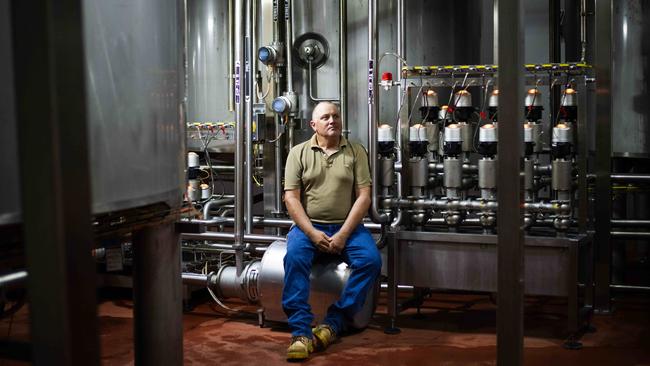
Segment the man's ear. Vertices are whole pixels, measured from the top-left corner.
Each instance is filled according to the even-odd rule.
[[[310,120],[310,125],[314,131],[316,131],[316,127],[315,126],[316,122],[314,120]]]

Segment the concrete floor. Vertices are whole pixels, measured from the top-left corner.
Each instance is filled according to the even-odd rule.
[[[496,365],[495,306],[486,295],[434,294],[422,307],[423,319],[414,316],[414,309],[400,315],[398,323],[403,332],[398,335],[385,335],[382,328],[387,322],[384,293],[378,311],[368,329],[345,337],[325,352],[316,354],[304,364],[329,366],[346,364],[377,365]],[[608,316],[596,316],[593,322],[598,332],[585,334],[582,338],[584,349],[577,351],[564,350],[562,346],[565,336],[565,305],[562,299],[527,298],[525,321],[525,349],[524,364],[529,365],[650,365],[650,301],[646,298],[628,298],[616,302],[617,311]],[[186,365],[286,365],[285,350],[290,338],[286,325],[274,324],[264,328],[258,327],[253,307],[244,304],[228,303],[244,312],[228,316],[219,308],[206,300],[184,316],[184,356]],[[118,300],[114,297],[102,301],[99,308],[101,327],[102,361],[104,365],[133,365],[132,333],[132,302],[125,296]],[[26,307],[14,316],[9,330],[10,319],[0,320],[0,335],[18,339],[28,339],[28,312]],[[0,366],[23,365],[27,363],[0,360]]]

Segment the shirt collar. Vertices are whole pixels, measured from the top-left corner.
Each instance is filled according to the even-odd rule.
[[[313,150],[315,148],[321,150],[323,149],[318,145],[317,137],[317,135],[318,134],[314,133],[310,140],[310,146]],[[346,138],[345,137],[341,135],[340,138],[339,144],[339,148],[343,148],[343,147],[347,146],[348,142]]]

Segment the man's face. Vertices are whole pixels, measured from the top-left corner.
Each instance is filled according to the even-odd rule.
[[[338,109],[335,105],[327,103],[322,103],[317,106],[314,111],[312,117],[311,126],[318,136],[329,137],[336,137],[341,135],[342,129],[342,125],[340,115]]]

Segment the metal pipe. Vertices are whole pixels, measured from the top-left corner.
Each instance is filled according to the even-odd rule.
[[[612,221],[611,219],[612,226],[619,227],[650,227],[650,220],[640,220],[620,219],[613,219]]]
[[[234,173],[235,171],[235,166],[233,165],[215,165],[209,166],[205,165],[201,165],[199,168],[202,170],[207,170],[211,169],[214,171],[221,173]],[[259,166],[255,166],[257,167],[253,167],[253,171],[256,172],[263,172],[264,168]]]
[[[286,52],[285,56],[286,62],[286,91],[290,93],[294,93],[293,84],[292,50],[293,40],[293,8],[291,0],[285,0],[284,2],[285,6],[284,10],[285,14],[285,34]]]
[[[308,62],[308,92],[309,98],[313,101],[317,102],[322,101],[332,101],[334,102],[342,100],[339,98],[341,97],[335,98],[321,97],[317,97],[313,96],[312,87],[312,72],[313,72],[311,59]]]
[[[404,14],[404,0],[398,0],[397,3],[397,37],[396,35],[398,53],[400,57],[404,57],[406,51],[405,49]],[[396,159],[401,167],[402,159],[402,137],[401,115],[398,114],[396,129]],[[397,67],[396,74],[397,75],[396,79],[400,86],[400,92],[397,93],[397,110],[401,111],[403,99],[402,97],[407,90],[406,85],[402,85],[401,70],[402,64],[399,59],[396,63]],[[396,198],[402,198],[403,191],[402,178],[401,172],[396,172]],[[396,214],[391,223],[391,228],[396,229],[402,222],[404,216],[402,211],[399,207]]]
[[[203,274],[191,273],[187,272],[183,272],[181,275],[183,284],[187,285],[191,285],[204,287],[208,286],[208,276]]]
[[[233,0],[229,0],[228,7],[228,38],[229,42],[228,53],[228,80],[229,84],[228,101],[228,107],[230,112],[234,111],[234,68],[233,63],[234,53],[233,26],[234,28],[233,11]]]
[[[610,234],[612,238],[619,239],[650,239],[650,232],[643,232],[621,231],[611,231]]]
[[[184,76],[183,105],[184,121],[187,122],[187,107],[188,101],[189,79],[189,75],[188,70],[189,66],[188,49],[188,13],[187,0],[183,0],[183,70]]]
[[[474,164],[470,164],[464,163],[461,165],[462,171],[465,175],[466,174],[478,173],[478,165]],[[444,170],[444,164],[442,163],[431,162],[428,164],[428,168],[430,172],[443,172]],[[402,167],[400,163],[400,165],[399,170],[398,170],[396,166],[396,171],[400,171]]]
[[[343,133],[344,137],[348,138],[349,132],[347,110],[347,83],[348,79],[347,62],[347,0],[339,0],[339,87],[340,107],[340,111],[343,122]]]
[[[278,17],[279,5],[277,0],[273,2],[272,8],[273,26],[273,41],[274,43],[279,42],[279,21]]]
[[[198,252],[214,253],[229,252],[231,253],[234,252],[231,245],[227,244],[204,243],[199,245],[190,245],[186,244],[182,245],[181,249],[186,250]],[[246,244],[245,247],[244,252],[252,252],[250,251],[265,252],[268,246],[265,244],[261,244],[253,246],[250,244]]]
[[[277,218],[270,218],[258,216],[253,216],[253,223],[255,226],[272,227],[290,228],[294,224],[293,220],[289,219]],[[377,231],[381,229],[381,225],[370,222],[363,222],[364,227],[370,230]],[[224,218],[224,224],[234,224],[234,218],[228,218]]]
[[[628,291],[634,292],[632,291],[643,292],[650,292],[650,287],[646,286],[641,286],[625,285],[621,285],[611,284],[613,285],[609,285],[610,289]]]
[[[389,219],[388,215],[378,213],[377,156],[377,122],[378,104],[376,103],[377,95],[377,85],[375,65],[377,58],[378,32],[376,27],[377,5],[377,0],[369,0],[368,3],[368,129],[369,136],[368,140],[369,152],[369,162],[373,184],[371,190],[371,206],[369,211],[371,219],[377,223],[387,223]]]
[[[236,142],[235,157],[235,217],[234,240],[233,249],[243,248],[244,244],[244,196],[244,160],[245,156],[244,147],[244,112],[241,97],[241,82],[244,77],[244,70],[241,63],[244,62],[244,49],[242,46],[243,24],[243,12],[244,0],[235,0],[235,67],[235,102],[236,106],[235,111],[236,126],[235,137]],[[236,263],[238,270],[238,274],[243,268],[243,254],[240,250],[236,258]]]
[[[227,204],[231,204],[234,202],[235,198],[234,196],[229,196],[219,199],[213,199],[207,202],[203,207],[203,217],[205,220],[209,220],[211,218],[210,211],[213,207],[214,206],[222,206]]]
[[[414,286],[406,285],[397,285],[397,289],[400,291],[411,291],[415,288]],[[380,286],[381,290],[387,290],[388,288],[388,283],[381,283]]]
[[[236,241],[235,233],[211,232],[207,232],[203,233],[181,233],[181,238],[189,240],[211,240]],[[278,240],[285,240],[285,238],[277,236],[256,234],[248,234],[243,236],[243,241],[255,243],[271,243]]]
[[[580,25],[581,29],[580,33],[581,41],[581,55],[580,59],[582,63],[586,63],[586,54],[587,44],[586,27],[587,29],[586,23],[587,9],[586,0],[581,0],[580,7]]]
[[[0,276],[0,287],[8,285],[15,283],[19,283],[24,282],[27,278],[28,274],[26,270],[22,270],[16,272],[7,274]]]
[[[280,213],[282,206],[282,163],[283,139],[280,138],[281,132],[281,126],[282,118],[277,114],[274,115],[274,126],[275,140],[273,144],[274,148],[274,158],[275,162],[274,167],[275,171],[274,182],[274,213]],[[273,1],[273,40],[275,44],[280,44],[280,29],[279,25],[280,21],[278,16],[279,10],[279,1]],[[274,81],[274,97],[279,96],[281,91],[281,85],[279,82],[277,71]]]
[[[253,163],[252,129],[253,107],[254,85],[252,40],[253,36],[253,11],[255,6],[256,0],[247,0],[245,15],[245,78],[246,87],[245,98],[246,105],[245,122],[245,162],[244,166],[246,172],[244,177],[245,183],[245,210],[244,215],[245,233],[248,234],[252,233],[253,187],[253,171],[252,167]]]
[[[650,174],[611,174],[611,179],[613,182],[624,183],[650,183]]]

